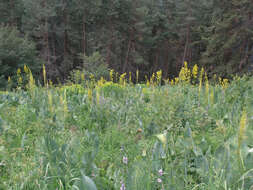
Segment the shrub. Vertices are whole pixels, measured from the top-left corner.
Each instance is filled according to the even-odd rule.
[[[108,66],[104,61],[103,57],[98,53],[100,52],[96,52],[89,56],[80,55],[81,60],[82,58],[83,64],[82,68],[78,69],[72,71],[70,75],[70,80],[75,82],[76,83],[80,83],[82,76],[85,76],[85,79],[90,79],[91,76],[98,80],[99,79],[102,77],[105,78],[109,78],[109,70]]]

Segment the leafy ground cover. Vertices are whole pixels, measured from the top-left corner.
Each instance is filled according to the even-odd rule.
[[[118,83],[101,80],[97,83],[90,81],[89,85],[73,84],[66,86],[54,87],[50,84],[44,87],[36,86],[31,75],[26,89],[18,88],[14,91],[0,92],[0,189],[17,190],[51,189],[110,190],[180,190],[185,189],[194,190],[253,190],[253,80],[247,77],[236,78],[229,83],[222,81],[212,84],[206,79],[199,78],[198,84],[194,85],[194,80],[188,81],[186,68],[178,78],[161,86],[159,73],[145,84],[136,84],[126,83],[123,75]],[[192,71],[191,77],[196,80]]]

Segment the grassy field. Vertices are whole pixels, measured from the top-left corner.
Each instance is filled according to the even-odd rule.
[[[185,190],[249,190],[253,188],[253,80],[247,77],[237,78],[230,82],[222,80],[211,83],[203,75],[194,86],[194,73],[191,74],[191,82],[187,80],[187,73],[179,78],[160,86],[161,79],[159,73],[145,84],[132,85],[130,81],[126,83],[125,76],[121,76],[118,83],[108,82],[102,80],[97,83],[90,81],[83,84],[75,84],[56,87],[50,85],[43,87],[35,86],[31,75],[26,89],[18,88],[14,91],[0,92],[0,189],[7,190],[65,190],[69,189],[74,190]]]

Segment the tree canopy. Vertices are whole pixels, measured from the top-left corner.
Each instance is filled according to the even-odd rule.
[[[185,61],[189,62],[191,66],[195,64],[205,68],[211,73],[215,73],[222,76],[242,72],[249,72],[253,66],[253,6],[251,0],[137,0],[75,0],[4,0],[0,0],[0,24],[2,28],[7,26],[19,31],[21,38],[28,39],[34,43],[37,51],[37,56],[43,60],[46,66],[49,77],[53,80],[60,79],[64,81],[72,70],[83,66],[83,60],[81,54],[86,57],[99,53],[103,59],[103,64],[119,72],[134,72],[138,69],[142,78],[162,68],[164,77],[176,75]],[[15,63],[22,64],[21,58],[17,58]]]

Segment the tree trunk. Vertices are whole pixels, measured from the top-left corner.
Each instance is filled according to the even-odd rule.
[[[131,49],[132,40],[131,36],[128,43],[128,47],[126,56],[125,61],[122,72],[124,72],[122,73],[126,72],[127,66],[128,66],[129,56]]]
[[[109,67],[112,67],[111,62],[111,51],[113,43],[113,37],[114,39],[113,32],[113,27],[111,21],[110,23],[110,31],[111,35],[108,43],[107,50],[106,62]]]
[[[86,19],[85,14],[84,12],[83,19],[83,55],[86,56]]]
[[[66,7],[65,6],[63,13],[64,27],[64,59],[67,55],[68,43],[68,33],[67,29],[68,23],[68,19],[67,21],[68,17],[67,19]]]

